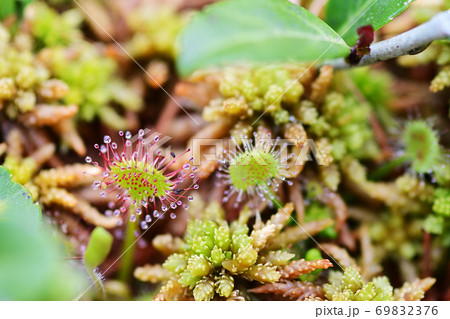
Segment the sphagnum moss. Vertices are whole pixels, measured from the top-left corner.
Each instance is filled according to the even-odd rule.
[[[300,275],[312,272],[317,269],[325,269],[333,265],[327,260],[321,259],[310,261],[300,260],[289,262],[295,255],[283,250],[271,250],[267,244],[277,240],[277,236],[283,229],[293,210],[293,205],[289,203],[282,208],[265,223],[261,223],[250,232],[247,225],[249,214],[249,209],[242,211],[239,219],[229,224],[224,220],[224,212],[220,206],[213,202],[204,211],[210,216],[215,215],[214,221],[206,218],[190,220],[184,238],[184,244],[181,251],[170,255],[163,264],[164,268],[171,272],[170,278],[177,281],[191,292],[196,300],[210,300],[214,298],[229,298],[236,289],[236,281],[241,281],[265,283],[275,283],[281,280],[294,280]],[[135,275],[139,280],[155,282],[160,277],[160,265],[148,266],[136,268]],[[215,210],[215,214],[211,214],[211,210]],[[162,288],[162,293],[168,288]]]
[[[325,294],[326,300],[339,301],[377,301],[400,300],[419,300],[423,298],[425,293],[433,284],[435,280],[431,278],[417,280],[412,283],[406,282],[402,288],[394,290],[390,283],[388,278],[384,276],[374,278],[369,282],[365,282],[357,270],[351,267],[347,267],[344,273],[338,272],[331,272],[329,279],[330,283],[324,285]]]

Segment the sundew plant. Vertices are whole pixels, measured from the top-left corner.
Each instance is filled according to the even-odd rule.
[[[185,196],[186,192],[192,189],[198,189],[195,173],[197,169],[195,166],[191,167],[192,157],[178,169],[174,171],[170,170],[171,166],[183,155],[187,153],[189,149],[177,156],[172,152],[164,156],[160,154],[162,150],[156,150],[155,145],[159,140],[159,136],[154,137],[150,142],[144,139],[145,130],[141,129],[138,133],[137,145],[133,146],[131,132],[120,131],[119,135],[122,139],[121,151],[118,145],[109,135],[104,136],[104,144],[93,146],[99,150],[99,154],[105,162],[102,166],[96,162],[92,162],[92,158],[88,156],[85,161],[103,169],[101,179],[93,182],[93,189],[101,189],[100,196],[106,198],[108,192],[119,190],[115,201],[108,204],[115,209],[113,214],[118,216],[122,213],[129,213],[129,222],[136,222],[139,216],[144,215],[140,226],[146,230],[147,224],[152,220],[152,216],[158,218],[163,213],[181,206],[185,209],[189,207],[182,199],[192,200],[192,196]],[[182,188],[181,184],[188,177],[193,180],[192,187]],[[175,218],[175,213],[170,213],[171,219]]]
[[[1,0],[0,13],[0,300],[281,301],[409,301],[450,299],[450,227],[450,116],[450,4],[448,0],[233,0],[205,1]]]
[[[223,201],[227,202],[236,194],[235,205],[238,205],[242,200],[244,196],[251,198],[250,202],[254,208],[258,201],[274,200],[276,192],[281,184],[286,178],[288,165],[287,164],[289,157],[284,154],[288,144],[279,145],[279,138],[273,140],[270,133],[262,133],[260,137],[256,132],[254,133],[255,144],[245,136],[241,136],[242,146],[237,145],[235,140],[233,139],[236,149],[226,151],[222,159],[219,160],[220,166],[218,176],[223,178],[229,187],[224,194]]]

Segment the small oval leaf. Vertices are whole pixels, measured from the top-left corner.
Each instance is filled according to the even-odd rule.
[[[339,38],[338,34],[325,23],[308,11],[285,0],[226,0],[208,6],[194,17],[181,34],[180,40],[181,50],[177,60],[177,67],[180,74],[186,76],[198,69],[238,62],[273,62],[292,61],[309,62],[318,59],[322,60],[346,56],[350,50],[343,40]]]
[[[407,8],[411,4],[412,0],[329,0],[327,7],[325,20],[345,41],[348,45],[353,46],[356,42],[358,38],[357,31],[358,28],[365,25],[371,25],[375,31],[389,22]]]
[[[101,227],[96,227],[92,232],[84,256],[85,263],[87,267],[93,268],[97,267],[102,264],[108,255],[111,249],[113,241],[113,236],[107,231]]]

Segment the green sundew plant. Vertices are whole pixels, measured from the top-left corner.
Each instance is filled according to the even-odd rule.
[[[223,158],[218,161],[221,165],[218,175],[229,185],[229,189],[225,191],[225,195],[222,201],[227,202],[233,195],[237,195],[235,203],[236,207],[240,203],[246,194],[250,200],[252,207],[256,207],[256,203],[258,199],[263,201],[275,199],[275,194],[278,189],[281,182],[286,181],[289,186],[293,183],[286,180],[288,166],[286,161],[294,155],[284,155],[287,150],[287,142],[279,146],[279,138],[272,140],[270,132],[264,136],[260,136],[255,132],[254,134],[255,144],[245,136],[241,137],[242,143],[242,147],[235,142],[236,149],[225,151]]]
[[[407,123],[402,134],[402,141],[405,147],[404,154],[401,158],[402,161],[409,162],[412,171],[417,174],[422,175],[427,173],[433,175],[433,182],[437,182],[440,186],[450,186],[450,167],[447,152],[443,150],[439,140],[439,134],[426,120],[412,120]]]
[[[419,119],[414,119],[406,122],[402,130],[400,137],[400,147],[403,148],[399,156],[373,172],[371,177],[379,178],[384,176],[398,166],[406,164],[410,167],[411,172],[420,176],[424,176],[424,174],[431,174],[433,178],[433,182],[443,186],[450,186],[450,167],[447,153],[440,144],[439,132],[434,129],[430,121]]]
[[[442,159],[441,148],[439,141],[438,133],[426,122],[422,120],[407,121],[402,137],[403,142],[405,145],[405,156],[411,163],[411,169],[418,174],[432,172],[436,166],[440,165]]]
[[[173,152],[165,156],[161,156],[161,150],[156,149],[156,144],[159,140],[158,136],[149,141],[144,138],[145,132],[142,128],[138,133],[138,137],[133,147],[131,132],[119,132],[123,145],[121,150],[116,142],[113,142],[110,136],[106,135],[102,145],[95,144],[94,147],[99,150],[99,154],[104,161],[104,166],[92,161],[91,157],[87,156],[85,161],[103,169],[102,179],[94,181],[93,188],[102,190],[99,196],[106,197],[107,193],[116,190],[118,191],[116,203],[111,203],[111,207],[121,206],[111,214],[119,216],[128,212],[130,221],[135,222],[141,214],[145,214],[145,219],[141,223],[142,229],[147,229],[149,223],[153,217],[158,218],[166,212],[182,206],[187,209],[187,205],[183,203],[182,199],[193,200],[190,196],[184,196],[185,192],[191,189],[198,189],[195,173],[197,168],[191,166],[192,156],[179,170],[171,171],[171,167],[178,159],[189,151],[189,149],[177,157]],[[180,188],[182,183],[189,176],[194,182],[192,187]],[[170,213],[171,218],[175,218],[175,213]],[[190,175],[187,171],[193,171]]]
[[[94,161],[88,156],[85,161],[101,168],[103,172],[100,180],[93,181],[93,189],[101,189],[100,196],[105,198],[109,192],[116,192],[116,202],[109,202],[110,209],[106,213],[116,216],[128,215],[126,235],[123,245],[124,256],[122,260],[120,274],[121,279],[126,280],[130,276],[133,259],[135,232],[138,224],[144,232],[155,217],[156,220],[164,217],[167,211],[171,219],[176,218],[174,210],[181,206],[187,210],[188,205],[183,202],[184,198],[191,201],[193,196],[186,196],[185,192],[191,189],[198,189],[195,172],[197,168],[191,167],[192,157],[178,170],[171,171],[171,167],[180,157],[189,151],[189,149],[177,157],[173,152],[165,156],[161,155],[161,151],[155,146],[159,139],[158,135],[151,140],[144,139],[145,131],[141,129],[135,142],[137,145],[133,146],[131,132],[119,132],[123,145],[121,149],[107,134],[104,138],[104,144],[100,145],[96,144],[94,146],[99,152],[100,157],[104,160],[103,166]],[[187,187],[181,188],[181,184],[188,178],[192,179],[193,183]],[[122,218],[118,221],[122,224]]]

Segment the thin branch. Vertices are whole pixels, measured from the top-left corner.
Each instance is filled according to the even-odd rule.
[[[392,38],[372,44],[370,47],[370,53],[362,57],[360,61],[354,65],[349,64],[343,57],[335,60],[327,61],[324,64],[332,65],[336,69],[340,69],[355,66],[361,66],[368,65],[406,55],[411,55],[419,53],[429,45],[432,41],[450,38],[450,10],[448,10],[437,14],[430,20],[410,30]]]

